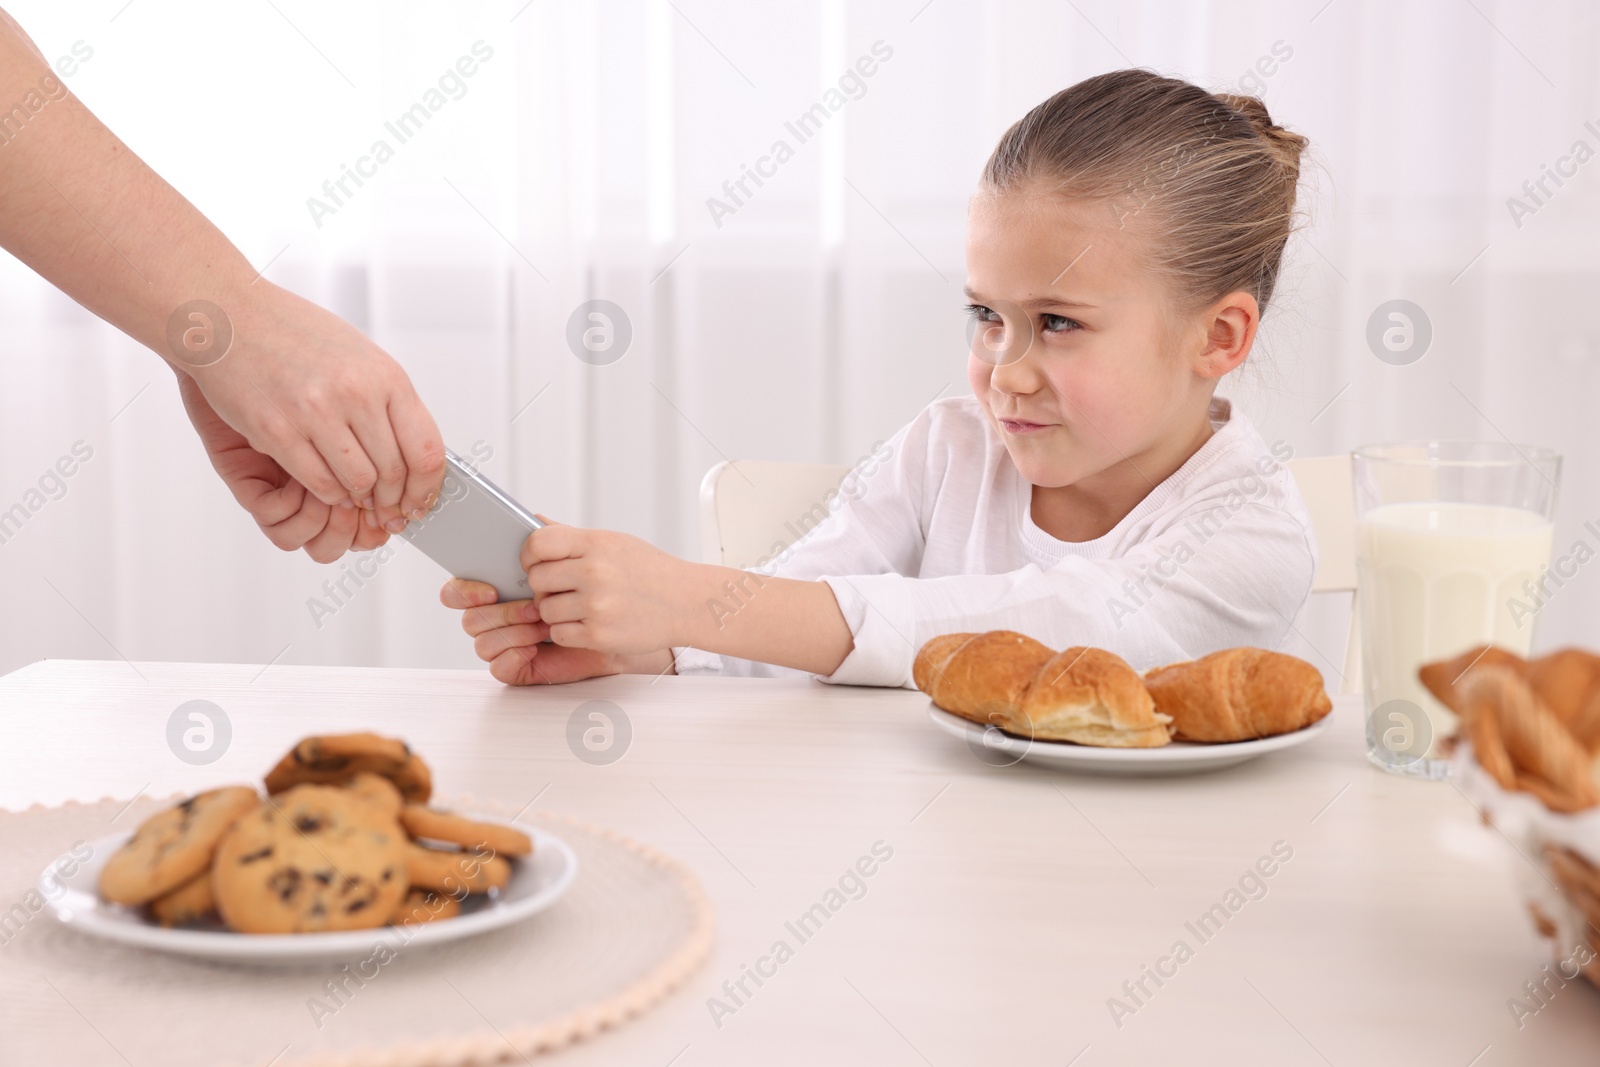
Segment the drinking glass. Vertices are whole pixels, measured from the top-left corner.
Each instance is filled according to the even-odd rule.
[[[1525,656],[1531,649],[1540,611],[1553,591],[1543,573],[1549,567],[1561,457],[1550,449],[1496,442],[1430,441],[1367,446],[1354,451],[1352,460],[1356,516],[1357,590],[1369,759],[1385,771],[1437,780],[1449,774],[1440,743],[1455,733],[1457,717],[1421,685],[1417,670],[1423,663],[1454,657],[1478,645],[1493,644]]]

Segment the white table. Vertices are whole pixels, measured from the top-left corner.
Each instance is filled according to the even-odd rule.
[[[1404,781],[1371,769],[1363,758],[1359,704],[1341,698],[1329,734],[1301,748],[1216,774],[1168,779],[1095,779],[1022,765],[994,769],[928,722],[922,695],[790,681],[621,677],[556,688],[506,689],[483,673],[198,664],[44,661],[0,679],[0,807],[191,790],[228,781],[257,779],[291,742],[306,733],[369,729],[406,737],[433,765],[439,794],[539,805],[603,824],[674,853],[698,872],[718,908],[719,945],[690,986],[624,1029],[555,1057],[562,1064],[1079,1064],[1545,1064],[1595,1063],[1600,1045],[1600,992],[1572,982],[1519,1031],[1506,1004],[1548,959],[1515,894],[1510,867],[1523,863],[1450,784]],[[200,697],[225,708],[234,736],[220,761],[196,768],[167,748],[166,720],[179,704]],[[569,715],[592,698],[624,708],[634,735],[624,758],[605,766],[580,761],[566,743]],[[787,928],[881,840],[894,855],[803,945]],[[1253,899],[1202,943],[1189,928],[1279,841],[1294,851]],[[706,1002],[782,938],[795,953],[718,1026]],[[1180,940],[1194,953],[1118,1027],[1108,1006]]]

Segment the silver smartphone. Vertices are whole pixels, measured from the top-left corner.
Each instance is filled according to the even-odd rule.
[[[401,535],[455,577],[487,583],[496,589],[500,602],[530,599],[526,575],[520,564],[520,549],[529,533],[545,524],[467,462],[446,449],[446,472],[439,500],[422,519],[410,521]]]

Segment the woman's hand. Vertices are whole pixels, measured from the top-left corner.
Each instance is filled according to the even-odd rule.
[[[444,447],[437,427],[401,367],[362,333],[330,312],[258,278],[237,307],[225,308],[235,334],[232,348],[216,363],[192,367],[174,361],[174,368],[194,378],[210,407],[255,450],[270,456],[325,506],[348,499],[365,511],[361,525],[398,533],[409,518],[421,518],[440,490],[444,470]]]
[[[353,530],[352,523],[396,533],[408,517],[420,517],[443,485],[444,449],[437,429],[400,366],[352,325],[266,280],[214,225],[144,163],[66,89],[16,22],[0,11],[0,99],[49,107],[28,123],[26,135],[8,137],[0,170],[0,245],[90,310],[154,351],[197,385],[209,411],[237,436],[221,435],[217,425],[197,426],[217,467],[221,456],[233,472],[230,487],[279,544],[299,542],[321,560],[337,545],[367,545],[380,538]],[[209,344],[227,330],[231,346],[213,353]],[[355,508],[336,508],[344,499],[367,509],[368,523]]]
[[[440,590],[440,600],[446,607],[463,610],[462,628],[475,639],[474,652],[489,665],[492,676],[508,685],[556,684],[621,673],[662,673],[672,666],[670,648],[651,656],[626,656],[545,642],[551,628],[541,620],[535,601],[525,600],[499,603],[495,589],[484,583],[452,578]]]
[[[280,548],[290,552],[303,547],[315,562],[330,563],[352,548],[362,552],[381,546],[390,535],[381,527],[360,522],[361,510],[327,505],[316,498],[269,457],[251,448],[244,438],[216,414],[192,378],[178,372],[179,394],[215,470],[240,504],[249,512],[269,539]]]

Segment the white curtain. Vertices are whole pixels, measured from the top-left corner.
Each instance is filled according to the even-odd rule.
[[[406,365],[456,451],[477,450],[484,471],[530,506],[565,521],[632,531],[684,556],[697,553],[695,494],[703,471],[724,457],[853,462],[934,398],[965,389],[961,286],[965,200],[1003,128],[1048,94],[1097,71],[1140,64],[1222,90],[1262,93],[1275,117],[1311,138],[1304,233],[1292,242],[1277,302],[1249,367],[1224,388],[1263,431],[1307,457],[1393,437],[1507,438],[1556,447],[1566,456],[1557,543],[1600,547],[1596,421],[1595,239],[1600,228],[1600,164],[1574,162],[1577,141],[1600,151],[1595,9],[1584,3],[1347,0],[1265,3],[846,0],[519,0],[374,3],[6,0],[48,57],[79,56],[67,84],[135,150],[210,216],[272,280],[320,301],[365,330]],[[0,544],[0,670],[48,657],[438,666],[476,664],[454,616],[435,601],[442,574],[407,547],[326,567],[270,547],[211,473],[160,363],[7,258],[0,265],[0,512],[20,502],[28,516]],[[1425,357],[1405,367],[1380,362],[1365,341],[1369,315],[1392,298],[1422,306],[1434,333]],[[1600,570],[1569,582],[1543,611],[1541,645],[1593,640]],[[620,306],[632,335],[627,350],[578,358],[567,339],[575,310],[592,299]],[[1342,649],[1341,615],[1323,613],[1308,636],[1333,660]],[[421,102],[430,115],[402,141],[386,127]],[[621,318],[578,315],[578,333],[591,326],[620,339]],[[393,157],[362,161],[384,139]]]

